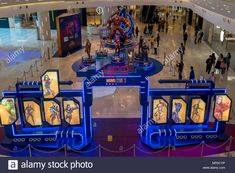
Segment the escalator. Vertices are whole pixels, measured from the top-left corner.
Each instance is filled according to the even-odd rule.
[[[142,9],[142,14],[141,12],[142,16],[142,19],[144,23],[154,23],[154,16],[156,16],[155,13],[156,6],[143,6]]]

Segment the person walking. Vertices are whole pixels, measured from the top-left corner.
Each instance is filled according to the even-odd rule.
[[[184,44],[185,46],[188,38],[188,36],[187,32],[184,32],[183,36]]]
[[[184,65],[183,61],[179,61],[181,62],[177,64],[178,70],[178,76],[179,80],[182,80],[183,77],[182,76]]]
[[[183,33],[187,32],[186,31],[186,26],[187,28],[186,23],[184,23],[183,26]]]
[[[179,52],[183,54],[184,56],[185,52],[185,47],[183,43],[181,43],[179,50]]]
[[[166,25],[165,32],[168,33],[168,21],[166,21]]]
[[[138,39],[139,30],[138,26],[136,26],[135,30],[135,34]]]
[[[147,32],[148,29],[146,25],[144,28],[144,33],[146,36]]]
[[[227,69],[228,72],[230,66],[231,58],[231,53],[229,51],[226,57]]]
[[[213,72],[211,72],[210,76],[208,77],[208,81],[209,80],[215,83],[215,78],[216,80],[215,73]]]
[[[191,66],[190,69],[191,70],[189,76],[189,80],[194,80],[195,79],[195,75],[193,66]]]
[[[159,32],[156,39],[157,43],[157,46],[161,45],[160,44],[160,35]]]
[[[179,46],[178,52],[180,55],[181,61],[183,61],[183,57],[185,53],[185,47],[183,43],[181,43],[180,48]]]
[[[212,64],[212,56],[210,55],[208,59],[206,61],[206,71],[209,75],[210,74],[213,62]]]
[[[153,27],[154,27],[152,23],[150,26],[150,34],[154,33],[153,32]]]
[[[199,30],[195,29],[194,40],[194,44],[197,44],[198,38],[198,31]]]
[[[148,30],[148,34],[151,35],[151,24],[148,24],[148,28],[147,26]]]
[[[141,34],[139,41],[139,46],[138,50],[139,48],[138,53],[139,51],[139,54],[142,49],[144,40]]]
[[[213,71],[214,71],[216,60],[215,52],[214,54],[213,52],[211,56],[212,58],[212,65]]]
[[[220,74],[222,59],[223,61],[223,54],[221,52],[220,56],[217,61],[215,66],[215,70],[216,68],[219,72]]]
[[[154,43],[155,39],[153,35],[152,35],[149,40],[151,49],[154,49]]]
[[[203,31],[201,31],[199,32],[198,43],[201,43],[202,41],[203,35],[204,35]]]
[[[223,74],[225,74],[225,72],[227,68],[227,65],[226,58],[225,56],[222,60],[220,67],[221,67],[222,73]]]

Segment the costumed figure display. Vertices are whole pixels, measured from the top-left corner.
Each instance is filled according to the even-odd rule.
[[[141,35],[139,41],[138,46],[139,44],[138,50],[139,55],[140,54],[143,46],[144,40],[142,36]]]
[[[57,119],[58,120],[60,120],[60,116],[59,107],[53,103],[53,104],[50,108],[50,110],[49,108],[51,115],[50,113],[51,124],[54,125],[54,121]]]
[[[230,104],[223,101],[223,97],[218,97],[216,104],[214,116],[218,119],[216,120],[223,120],[224,118],[223,116],[225,111],[229,110],[230,108]]]
[[[163,108],[166,107],[167,107],[167,106],[164,102],[160,100],[159,102],[154,109],[156,111],[154,115],[154,118],[157,122],[161,120],[161,118],[165,116],[164,113],[164,112]]]
[[[173,119],[175,123],[181,123],[181,119],[180,118],[179,113],[182,107],[182,104],[181,103],[177,103],[176,101],[175,105],[175,109],[173,113],[172,114],[172,119]]]
[[[71,107],[70,103],[69,105],[68,103],[65,110],[66,113],[65,118],[67,122],[71,124],[72,117],[73,111],[77,110],[78,109],[77,104],[75,107]]]
[[[129,13],[127,9],[125,8],[120,7],[108,20],[106,25],[109,31],[109,35],[106,41],[105,42],[105,46],[109,48],[116,49],[116,38],[118,35],[120,42],[120,48],[130,48],[135,46],[134,42],[132,40],[133,30],[134,26],[134,22],[132,17]]]
[[[115,42],[116,44],[115,49],[115,53],[119,55],[120,55],[120,51],[121,47],[120,38],[117,36],[116,35]]]
[[[124,17],[120,16],[117,14],[114,15],[114,16],[109,19],[107,23],[108,23],[108,28],[112,29],[111,30],[110,35],[110,39],[115,39],[116,34],[119,32],[124,39],[124,42],[127,43],[128,41],[128,35],[126,34],[125,33],[123,28],[121,27],[123,23],[126,27],[129,27],[129,23],[127,21]]]
[[[34,108],[30,105],[28,104],[26,108],[25,109],[26,116],[26,120],[28,123],[30,118],[32,122],[34,125],[35,123],[33,114],[34,112]]]
[[[148,54],[149,48],[146,43],[147,42],[144,42],[142,48],[142,58],[144,63],[147,62],[148,62]]]
[[[88,58],[88,62],[91,62],[92,60],[90,52],[91,52],[91,41],[90,43],[89,39],[87,39],[85,49],[86,54],[87,52]]]
[[[193,108],[192,113],[192,118],[196,123],[199,122],[200,118],[200,110],[204,110],[200,107],[200,102],[202,101],[198,100],[198,103],[193,105],[192,108]]]
[[[53,90],[51,89],[52,79],[50,79],[49,75],[45,75],[43,80],[44,84],[45,87],[47,92],[46,92],[45,96],[46,96],[50,95],[55,96],[55,94]]]

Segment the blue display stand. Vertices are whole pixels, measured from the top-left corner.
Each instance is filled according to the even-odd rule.
[[[74,126],[62,123],[60,126],[49,126],[44,124],[39,127],[27,127],[24,122],[22,106],[23,99],[33,99],[38,100],[39,104],[43,96],[41,89],[41,82],[22,82],[16,84],[16,91],[7,91],[3,92],[3,98],[15,98],[18,100],[19,116],[21,123],[20,127],[16,127],[15,123],[5,126],[6,138],[3,139],[2,143],[13,145],[26,145],[30,143],[32,145],[51,148],[58,148],[66,144],[69,147],[77,149],[81,149],[91,143],[93,131],[92,124],[92,114],[91,109],[93,97],[92,92],[93,87],[103,86],[104,87],[114,86],[119,87],[139,87],[139,98],[141,109],[140,137],[142,142],[151,148],[156,149],[168,146],[181,146],[201,143],[202,141],[211,142],[226,140],[225,127],[226,122],[218,121],[216,119],[213,125],[209,125],[209,118],[211,115],[211,103],[213,98],[217,95],[226,95],[226,89],[222,88],[214,88],[213,82],[203,80],[203,81],[192,80],[188,81],[168,80],[160,80],[159,83],[185,83],[186,88],[150,88],[148,77],[145,73],[140,73],[123,75],[107,76],[103,75],[97,76],[91,74],[94,72],[86,72],[87,76],[83,81],[81,90],[60,90],[60,91],[56,98],[71,98],[80,97],[82,100],[82,105],[83,115],[81,119],[81,124]],[[165,96],[169,96],[172,98],[182,96],[187,97],[187,102],[190,103],[190,98],[196,96],[202,99],[206,104],[206,117],[202,124],[196,124],[189,120],[189,111],[188,111],[186,124],[175,124],[170,121],[170,113],[167,118],[167,123],[164,124],[150,123],[152,119],[153,115],[152,101],[156,98],[160,98]],[[60,81],[59,85],[72,85],[71,81],[64,82]],[[79,78],[82,72],[77,72]]]

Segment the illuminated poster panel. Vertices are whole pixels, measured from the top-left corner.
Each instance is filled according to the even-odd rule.
[[[191,119],[194,123],[198,123],[199,124],[204,122],[205,116],[205,112],[206,106],[205,102],[202,99],[198,98],[194,98],[196,99],[192,99],[191,108]]]
[[[46,98],[50,99],[55,97],[59,92],[59,80],[58,71],[56,70],[52,70],[48,71],[41,77],[43,93],[44,98]]]
[[[229,119],[230,112],[231,106],[231,102],[232,102],[230,98],[226,95],[218,95],[216,96],[214,112],[214,117],[219,121],[228,121]]]
[[[47,122],[51,125],[60,125],[61,123],[60,107],[60,106],[57,102],[53,101],[44,101],[44,110],[45,118],[46,122]]]
[[[64,57],[74,52],[82,47],[81,25],[80,18],[80,14],[62,14],[62,15],[57,17],[56,19],[57,29],[58,46],[58,50],[59,56],[60,56]]]
[[[1,124],[4,125],[8,125],[13,124],[16,120],[17,118],[16,113],[16,109],[15,102],[14,98],[2,98],[4,99],[0,100],[0,116]]]
[[[156,123],[161,124],[163,124],[167,122],[167,118],[168,112],[167,108],[168,106],[167,102],[163,99],[154,99],[153,102],[153,119]]]
[[[42,125],[41,112],[40,105],[34,101],[24,101],[23,104],[24,109],[25,121],[29,124],[33,126],[38,126]]]
[[[67,123],[71,125],[79,125],[80,123],[80,107],[79,102],[77,103],[73,100],[64,100],[63,102],[64,118]]]
[[[175,123],[185,123],[186,121],[187,105],[187,104],[183,99],[179,98],[180,99],[172,99],[172,119],[174,122]]]

